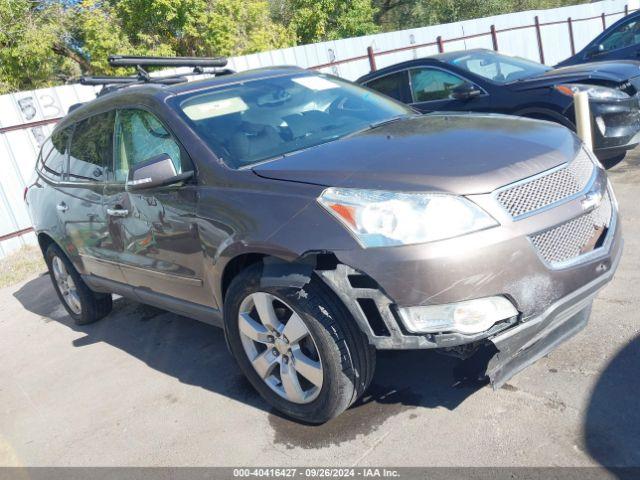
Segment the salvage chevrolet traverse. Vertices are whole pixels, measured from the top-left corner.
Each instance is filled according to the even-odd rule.
[[[496,387],[581,329],[587,322],[593,297],[613,276],[623,243],[614,194],[598,161],[568,129],[548,122],[489,114],[415,114],[411,109],[381,94],[331,76],[285,67],[228,74],[191,82],[146,82],[114,89],[77,108],[61,120],[42,149],[26,201],[56,292],[70,316],[79,324],[96,321],[110,313],[114,293],[222,327],[230,350],[244,374],[267,402],[291,418],[319,424],[339,415],[365,392],[374,374],[377,349],[434,349],[466,358],[490,346],[497,352],[486,364],[486,374]]]

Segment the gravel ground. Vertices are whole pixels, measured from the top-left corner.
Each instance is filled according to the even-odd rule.
[[[48,277],[42,275],[0,291],[0,465],[51,466],[284,465],[487,466],[640,466],[640,376],[639,284],[640,280],[640,151],[610,170],[622,211],[626,246],[617,275],[596,300],[589,326],[579,335],[521,373],[496,393],[487,387],[453,388],[452,371],[457,361],[425,351],[381,353],[373,385],[364,400],[331,423],[316,428],[293,423],[273,413],[244,380],[226,349],[221,330],[124,299],[116,300],[113,314],[95,325],[76,327],[58,303]]]

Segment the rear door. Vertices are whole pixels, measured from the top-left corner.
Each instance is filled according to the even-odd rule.
[[[404,103],[411,103],[411,95],[407,70],[403,70],[398,72],[387,74],[366,83],[364,85],[381,93],[391,97]]]
[[[84,267],[85,272],[117,281],[124,280],[115,259],[104,258],[101,253],[107,234],[107,225],[103,207],[103,192],[107,166],[112,162],[113,146],[113,130],[116,111],[112,111],[91,116],[75,124],[72,133],[63,182],[61,186],[62,197],[58,209],[71,255],[79,257]]]
[[[108,237],[102,248],[109,248],[102,255],[116,258],[121,267],[126,283],[136,287],[144,287],[156,293],[173,296],[188,301],[205,304],[211,301],[212,296],[202,289],[203,256],[196,220],[197,189],[195,184],[183,185],[174,185],[130,192],[125,188],[130,168],[160,154],[168,154],[172,160],[177,173],[193,170],[192,164],[185,150],[154,113],[141,108],[119,109],[116,117],[113,162],[105,188],[105,210],[108,226]]]

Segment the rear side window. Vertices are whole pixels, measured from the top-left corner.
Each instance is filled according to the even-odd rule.
[[[180,147],[172,135],[154,115],[146,111],[138,109],[118,110],[116,124],[115,181],[120,182],[126,182],[130,167],[162,154],[167,154],[171,159],[178,174],[183,172],[182,166],[183,160]]]
[[[415,102],[424,102],[438,100],[449,99],[454,89],[459,86],[465,83],[463,79],[450,73],[435,69],[423,68],[425,69],[416,69],[411,71],[411,82],[414,99]]]
[[[369,88],[376,90],[379,92],[403,102],[407,102],[406,94],[408,85],[407,71],[400,72],[388,75],[382,77],[371,81],[365,84]]]
[[[43,160],[41,170],[44,175],[53,180],[60,180],[63,175],[67,161],[69,140],[70,136],[70,129],[63,129],[65,130],[56,131],[44,145],[42,151]]]
[[[113,154],[113,133],[115,112],[108,112],[103,114],[95,115],[77,123],[74,130],[70,148],[69,168],[68,173],[69,180],[78,182],[103,181],[105,168],[111,165]]]

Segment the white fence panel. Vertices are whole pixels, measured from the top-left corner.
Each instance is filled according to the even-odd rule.
[[[373,47],[377,67],[381,68],[399,62],[437,53],[436,39],[440,35],[444,41],[444,51],[450,51],[477,48],[494,48],[490,32],[491,25],[496,26],[499,51],[539,61],[540,57],[534,19],[538,15],[540,23],[563,22],[572,16],[575,47],[577,52],[602,31],[601,13],[614,14],[605,18],[607,27],[621,18],[626,4],[630,10],[638,9],[640,0],[608,0],[599,2],[555,9],[521,12],[442,25],[424,27],[301,46],[229,58],[229,67],[238,71],[276,65],[297,65],[305,69],[325,64],[321,71],[354,80],[370,71],[370,65],[367,56],[367,47]],[[30,221],[22,198],[25,185],[31,176],[39,147],[51,131],[54,121],[65,115],[71,105],[93,99],[98,88],[78,85],[68,85],[0,96],[0,163],[2,167],[0,178],[0,257],[26,243],[35,243],[35,236],[30,233],[1,241],[2,237],[30,227]],[[553,65],[571,54],[567,23],[540,26],[546,64]],[[19,130],[4,131],[8,127],[17,127],[26,125]],[[418,48],[406,49],[412,45],[426,45]],[[528,27],[514,30],[500,31],[524,26]],[[588,17],[596,17],[589,20],[578,20]]]

